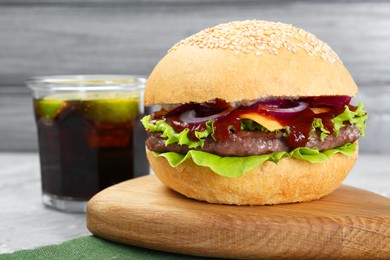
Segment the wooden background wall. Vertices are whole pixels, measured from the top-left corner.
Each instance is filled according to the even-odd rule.
[[[283,0],[271,1],[249,1],[165,0],[159,1],[137,0],[92,0],[86,1],[62,0],[20,0],[8,1],[0,0],[0,151],[37,151],[36,135],[29,92],[24,86],[25,79],[34,76],[61,74],[92,74],[103,73],[148,75],[158,61],[174,43],[204,28],[232,20],[261,19],[290,23],[310,31],[329,44],[338,54],[357,82],[361,87],[363,94],[368,90],[386,93],[390,83],[390,1],[287,1]],[[376,137],[373,133],[362,143],[363,150],[369,151],[373,149],[370,145]],[[375,110],[374,99],[372,104],[366,104],[367,108]]]

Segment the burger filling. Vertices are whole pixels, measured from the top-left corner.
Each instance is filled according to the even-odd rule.
[[[222,162],[236,164],[238,159],[246,161],[250,160],[260,162],[268,160],[276,162],[282,158],[289,157],[314,162],[325,161],[332,153],[341,152],[345,154],[353,154],[356,148],[355,142],[360,136],[364,136],[365,122],[367,115],[363,108],[362,102],[357,106],[350,105],[351,97],[344,96],[327,97],[310,97],[293,100],[287,99],[280,99],[262,100],[249,102],[229,103],[219,99],[203,103],[188,103],[169,109],[163,109],[143,118],[142,122],[149,135],[145,145],[157,156],[165,156],[173,167],[190,156],[196,164],[197,157],[201,157],[200,165],[205,164],[210,167],[221,164]],[[245,171],[241,169],[232,175],[239,176]]]
[[[227,140],[220,142],[216,142],[212,137],[208,137],[205,141],[203,147],[191,148],[194,149],[199,150],[222,156],[241,156],[260,155],[284,151],[287,152],[292,150],[288,145],[284,136],[280,133],[253,131],[241,131],[237,133],[232,133]],[[356,126],[352,125],[348,125],[340,130],[339,136],[327,136],[324,141],[320,141],[320,135],[319,131],[316,131],[305,147],[313,148],[317,147],[319,151],[323,151],[349,143],[355,142],[360,137],[360,132]],[[155,133],[149,132],[146,144],[149,150],[157,152],[174,152],[182,154],[186,154],[190,149],[188,145],[170,144],[166,145],[166,138],[161,137],[161,133]]]

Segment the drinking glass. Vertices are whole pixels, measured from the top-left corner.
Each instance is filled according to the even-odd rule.
[[[27,81],[28,87],[32,90],[34,109],[38,136],[41,172],[42,194],[42,200],[44,205],[63,211],[72,212],[85,212],[87,202],[93,195],[109,186],[129,179],[148,174],[149,166],[145,156],[144,143],[146,137],[139,120],[143,114],[143,92],[146,79],[140,76],[124,75],[67,75],[63,76],[35,77]]]

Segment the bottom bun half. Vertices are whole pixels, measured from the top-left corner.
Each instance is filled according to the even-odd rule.
[[[352,168],[358,156],[358,150],[351,156],[346,156],[340,153],[334,154],[327,161],[320,163],[312,163],[300,160],[289,158],[282,159],[276,164],[272,162],[268,161],[257,167],[247,172],[240,177],[224,177],[215,173],[209,168],[197,165],[190,159],[187,160],[176,167],[172,167],[164,157],[155,157],[150,150],[146,149],[146,153],[151,166],[156,176],[168,187],[190,198],[211,203],[224,204],[247,205],[266,205],[299,202],[315,200],[331,193],[340,186]]]

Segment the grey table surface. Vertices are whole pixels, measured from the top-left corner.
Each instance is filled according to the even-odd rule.
[[[41,202],[39,157],[37,153],[12,153],[4,152],[0,154],[0,228],[0,253],[7,253],[23,249],[29,249],[51,244],[58,244],[65,241],[82,236],[91,234],[86,227],[86,221],[85,214],[74,214],[64,213],[44,207]],[[385,196],[390,197],[390,169],[387,164],[390,159],[390,154],[361,154],[359,159],[352,171],[343,184],[345,184],[365,189]]]

